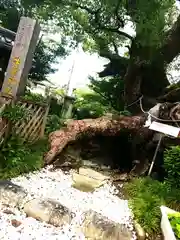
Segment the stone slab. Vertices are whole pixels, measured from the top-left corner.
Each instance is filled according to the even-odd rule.
[[[3,205],[4,204],[12,206],[21,206],[27,195],[26,191],[21,187],[17,185],[12,183],[11,181],[7,180],[1,180],[0,183],[0,201]]]
[[[36,219],[37,220],[51,224],[55,226],[61,226],[65,223],[70,223],[71,220],[73,216],[73,213],[70,212],[69,209],[64,206],[60,203],[56,201],[48,199],[35,199],[31,200],[24,205],[24,210],[28,217],[32,217]]]
[[[85,213],[85,218],[82,227],[82,231],[85,236],[86,239],[89,240],[131,240],[132,238],[132,233],[129,231],[125,225],[123,225],[114,222],[98,213],[91,210]]]

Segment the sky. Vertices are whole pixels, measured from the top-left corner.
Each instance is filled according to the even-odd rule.
[[[84,52],[80,46],[77,52],[77,49],[73,50],[71,54],[64,60],[62,60],[56,65],[55,66],[58,70],[57,72],[51,75],[49,75],[49,80],[58,87],[59,87],[68,83],[71,74],[71,70],[74,63],[74,68],[71,79],[70,84],[70,89],[69,94],[71,94],[73,89],[76,88],[84,88],[89,82],[88,75],[94,76],[98,76],[96,74],[104,69],[104,65],[109,62],[107,59],[99,57],[97,54],[89,54]],[[131,25],[129,24],[122,30],[133,36],[135,33]],[[124,48],[121,48],[119,52],[120,54],[124,54],[124,52],[128,50]],[[59,36],[58,33],[55,37],[54,35],[53,38],[58,40]]]
[[[65,60],[61,60],[61,62],[55,66],[59,70],[54,74],[50,75],[49,78],[53,84],[55,84],[57,87],[60,86],[67,84],[69,80],[71,74],[71,70],[74,63],[74,68],[71,79],[70,87],[70,91],[71,93],[73,88],[83,88],[88,82],[88,77],[89,75],[94,76],[103,69],[103,65],[109,62],[105,59],[101,58],[96,54],[91,55],[86,53],[80,48],[79,47],[78,52],[75,48],[72,52]]]
[[[83,51],[80,47],[77,52],[77,49],[73,50],[71,54],[64,60],[59,61],[59,63],[55,66],[58,70],[57,72],[51,75],[49,75],[49,80],[58,88],[68,83],[70,77],[71,71],[74,62],[74,70],[72,74],[69,94],[71,94],[73,88],[84,88],[88,83],[89,82],[88,77],[89,75],[94,76],[96,76],[98,71],[99,72],[103,70],[103,65],[109,62],[108,61],[107,59],[101,58],[96,54],[91,55],[87,53],[83,52]],[[134,35],[134,31],[130,25],[123,30],[126,32],[132,35]],[[53,38],[58,40],[59,36],[58,34],[54,36],[53,37]],[[180,3],[178,1],[177,5],[180,10]],[[121,49],[121,53],[123,53],[125,49]]]

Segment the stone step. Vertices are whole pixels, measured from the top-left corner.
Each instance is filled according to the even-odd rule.
[[[73,217],[73,213],[70,211],[64,206],[58,202],[53,200],[47,199],[35,199],[31,200],[24,205],[24,211],[27,215],[28,217],[32,217],[36,219],[37,220],[51,224],[57,227],[60,226],[61,226],[66,223],[70,223]]]
[[[80,168],[78,173],[75,173],[74,171],[72,178],[73,178],[73,182],[72,186],[77,189],[81,191],[88,192],[92,192],[97,188],[98,188],[106,183],[109,178],[109,177],[106,176],[96,171],[89,168]]]

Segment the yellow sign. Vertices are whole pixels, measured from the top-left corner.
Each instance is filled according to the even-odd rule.
[[[20,62],[20,58],[18,57],[14,57],[13,61],[12,62],[12,69],[10,73],[10,76],[7,81],[8,81],[8,85],[10,85],[5,89],[5,93],[9,95],[13,94],[12,93],[12,84],[15,84],[17,82],[15,78],[17,73],[19,69]]]

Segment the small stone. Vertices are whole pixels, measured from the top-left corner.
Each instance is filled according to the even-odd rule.
[[[127,181],[128,179],[128,174],[126,173],[122,174],[117,174],[113,176],[113,182],[118,181]]]
[[[112,221],[106,217],[105,217],[100,214],[93,211],[87,211],[85,215],[85,220],[83,221],[82,230],[86,238],[86,239],[97,240],[97,239],[100,240],[130,240],[132,239],[132,235],[130,231],[128,230],[126,226]]]
[[[12,219],[11,222],[12,226],[17,227],[19,227],[22,223],[19,221],[15,219]]]
[[[135,229],[137,234],[138,240],[145,240],[146,236],[146,234],[144,230],[141,226],[140,224],[135,221],[134,224]]]
[[[37,220],[45,222],[51,224],[55,226],[61,226],[65,223],[70,223],[70,222],[72,218],[72,213],[64,206],[59,203],[59,202],[47,199],[42,200],[40,199],[33,199],[24,205],[24,210],[27,215],[36,219]]]
[[[5,209],[3,212],[3,213],[11,215],[11,214],[14,215],[15,215],[14,212],[13,212],[9,209]]]

